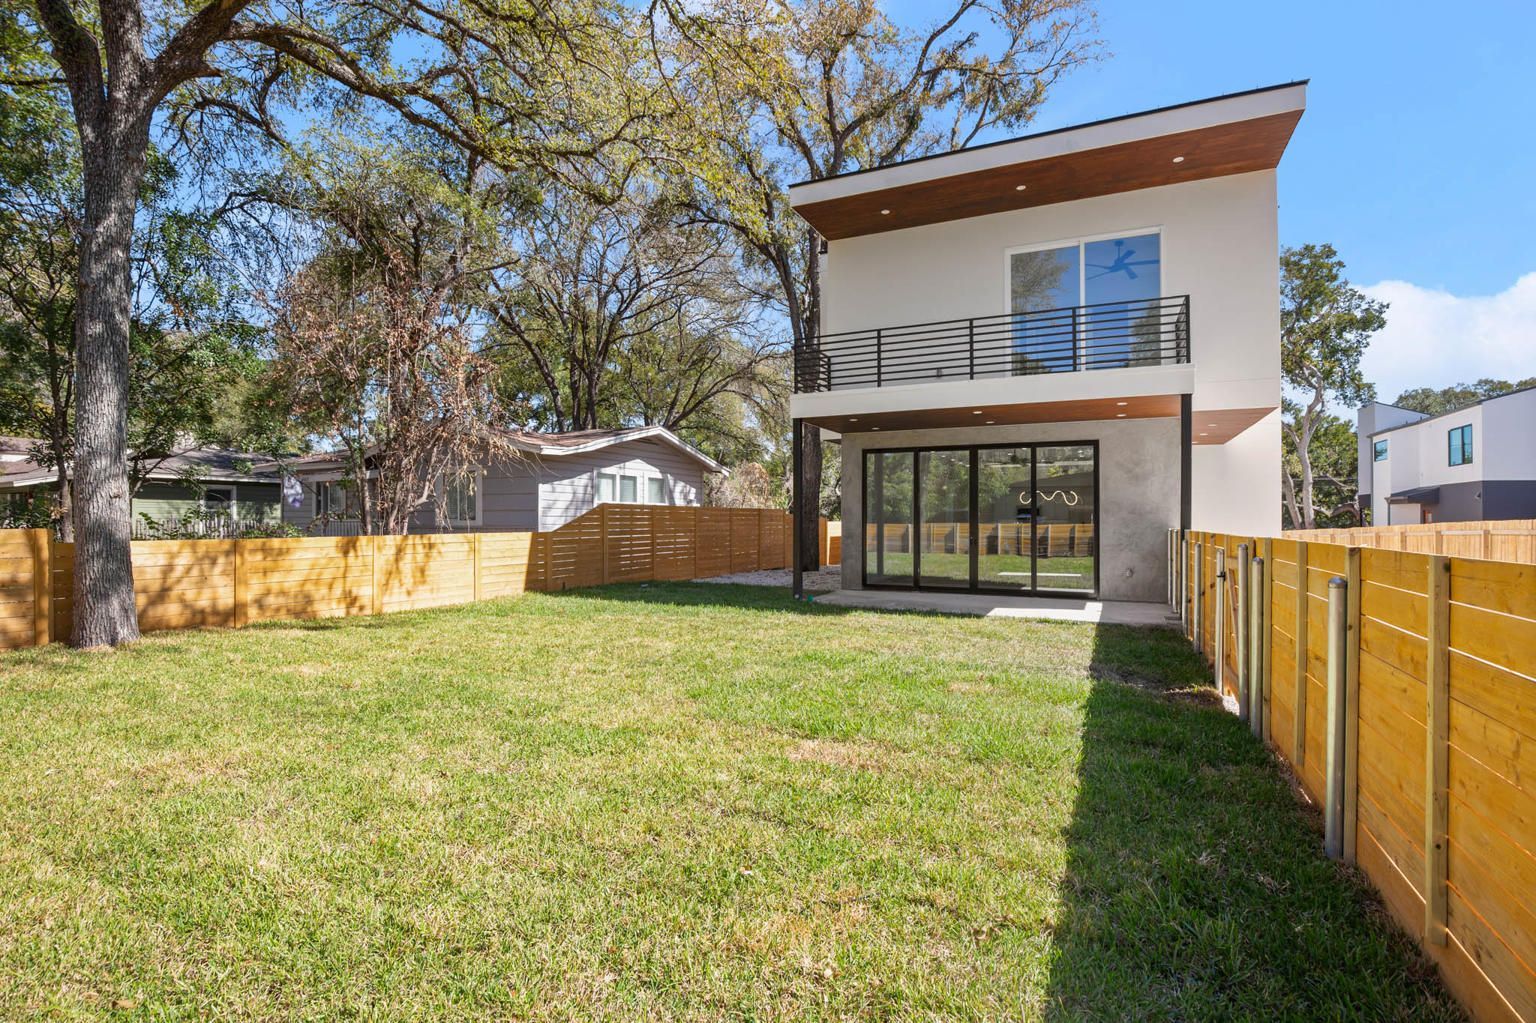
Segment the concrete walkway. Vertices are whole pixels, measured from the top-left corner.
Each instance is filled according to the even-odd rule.
[[[874,590],[839,590],[814,597],[814,603],[849,608],[930,612],[991,617],[1027,618],[1143,626],[1174,627],[1178,620],[1166,605],[1159,603],[986,595],[962,593],[910,592]]]

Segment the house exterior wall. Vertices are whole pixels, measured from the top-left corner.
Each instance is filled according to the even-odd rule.
[[[147,481],[140,486],[132,501],[132,514],[136,520],[143,513],[159,521],[174,518],[179,519],[201,507],[200,489],[187,484]],[[258,483],[223,483],[208,479],[203,486],[232,489],[236,505],[236,515],[242,521],[276,523],[280,520],[278,484]]]
[[[1100,595],[1101,599],[1156,601],[1166,596],[1166,530],[1178,526],[1180,497],[1180,452],[1178,420],[1149,419],[1122,422],[1102,421],[850,434],[842,436],[842,521],[847,524],[842,551],[842,587],[849,589],[862,588],[860,525],[863,521],[863,451],[889,448],[1099,441],[1099,555]]]
[[[1161,231],[1162,295],[1190,295],[1192,391],[1196,408],[1248,408],[1278,406],[1280,386],[1277,198],[1275,171],[1262,171],[1129,192],[829,242],[824,264],[823,330],[827,333],[1009,313],[1006,252],[1017,247],[1088,237]],[[1110,388],[1116,376],[1138,370],[1101,370],[1083,374],[1088,388]],[[1051,386],[1050,378],[1020,377],[1006,381],[1021,394]]]
[[[1362,437],[1362,492],[1369,495],[1373,524],[1412,524],[1421,521],[1421,506],[1386,502],[1391,494],[1419,487],[1439,487],[1438,503],[1426,508],[1436,522],[1469,521],[1536,517],[1536,444],[1536,389],[1491,399],[1463,409],[1429,418],[1398,409],[1392,409],[1407,425],[1400,426],[1378,413],[1372,418],[1362,409],[1358,425],[1363,435],[1375,423],[1375,431],[1388,430],[1373,439],[1388,441],[1388,458],[1380,463],[1371,461],[1372,437]],[[1457,466],[1449,465],[1448,432],[1466,425],[1473,426],[1473,462]],[[1375,410],[1393,407],[1376,405]]]
[[[639,476],[638,493],[642,503],[646,496],[646,479],[664,478],[668,505],[698,505],[702,496],[704,465],[664,441],[646,438],[615,444],[585,453],[554,456],[511,456],[483,468],[479,480],[479,522],[444,527],[459,531],[551,531],[596,506],[598,471]],[[306,483],[300,508],[282,507],[283,521],[307,529],[315,517],[316,494],[313,483]],[[425,504],[411,515],[412,531],[435,531],[439,528],[436,504]]]
[[[662,441],[649,438],[615,445],[587,453],[543,458],[538,467],[538,517],[540,530],[552,530],[596,506],[598,471],[622,472],[640,476],[639,497],[644,501],[646,484],[645,479],[660,476],[665,479],[668,503],[675,505],[699,505],[702,495],[704,468],[698,461]]]
[[[1385,518],[1376,518],[1376,496],[1386,492],[1382,479],[1378,479],[1378,464],[1374,462],[1374,434],[1379,431],[1388,430],[1425,418],[1424,414],[1385,403],[1371,402],[1357,410],[1357,439],[1358,491],[1361,509],[1371,511],[1373,523],[1385,524]]]
[[[830,242],[824,261],[823,331],[827,333],[1008,313],[1007,253],[1019,247],[1097,237],[1159,232],[1163,296],[1190,295],[1190,363],[976,380],[958,380],[795,395],[794,416],[842,414],[1179,393],[1191,393],[1197,422],[1200,410],[1278,408],[1280,402],[1278,245],[1275,172],[1262,171],[1123,193]],[[1192,453],[1192,528],[1266,535],[1280,530],[1280,413],[1276,410],[1225,444],[1196,444]],[[1142,421],[1150,430],[1179,432],[1177,420]],[[1107,441],[1100,458],[1115,455]]]

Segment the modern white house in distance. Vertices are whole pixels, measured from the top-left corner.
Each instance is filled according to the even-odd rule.
[[[791,413],[797,438],[808,424],[841,441],[843,468],[843,585],[1154,600],[1166,597],[1166,531],[1178,527],[1265,535],[1280,529],[1280,397],[1277,166],[1305,107],[1305,82],[1210,99],[795,185],[789,195],[799,215],[823,237],[821,334],[797,350]]]
[[[1384,525],[1536,518],[1536,388],[1527,388],[1434,416],[1382,403],[1371,403],[1358,411],[1360,507],[1370,510],[1371,524]]]
[[[467,481],[445,481],[443,499],[423,505],[412,517],[413,532],[553,530],[602,503],[699,506],[706,474],[726,472],[723,466],[660,425],[628,429],[545,433],[512,430],[504,434],[505,445],[513,454],[486,461]],[[345,457],[335,454],[310,455],[281,464],[287,480],[282,511],[283,521],[315,533],[345,534],[357,530],[359,510],[354,487],[346,481]],[[439,507],[447,511],[447,521],[439,521]]]

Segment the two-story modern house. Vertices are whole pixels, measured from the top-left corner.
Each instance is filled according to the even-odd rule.
[[[1360,507],[1370,511],[1372,525],[1384,525],[1536,518],[1536,387],[1490,398],[1435,417],[1383,403],[1372,403],[1358,410]]]
[[[1262,89],[1010,140],[793,186],[795,210],[823,237],[821,334],[797,350],[791,411],[797,439],[810,424],[841,440],[843,468],[843,585],[1158,600],[1166,595],[1166,536],[1170,527],[1273,534],[1280,526],[1279,299],[1276,168],[1305,106],[1305,83]]]

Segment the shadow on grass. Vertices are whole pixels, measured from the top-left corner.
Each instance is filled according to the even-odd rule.
[[[1297,800],[1281,767],[1237,719],[1220,708],[1202,665],[1175,632],[1097,629],[1092,664],[1095,680],[1085,708],[1078,794],[1067,836],[1067,861],[1060,887],[1046,1010],[1047,1019],[1462,1019],[1462,1014],[1410,940],[1395,928],[1360,876],[1322,857],[1320,819]]]

